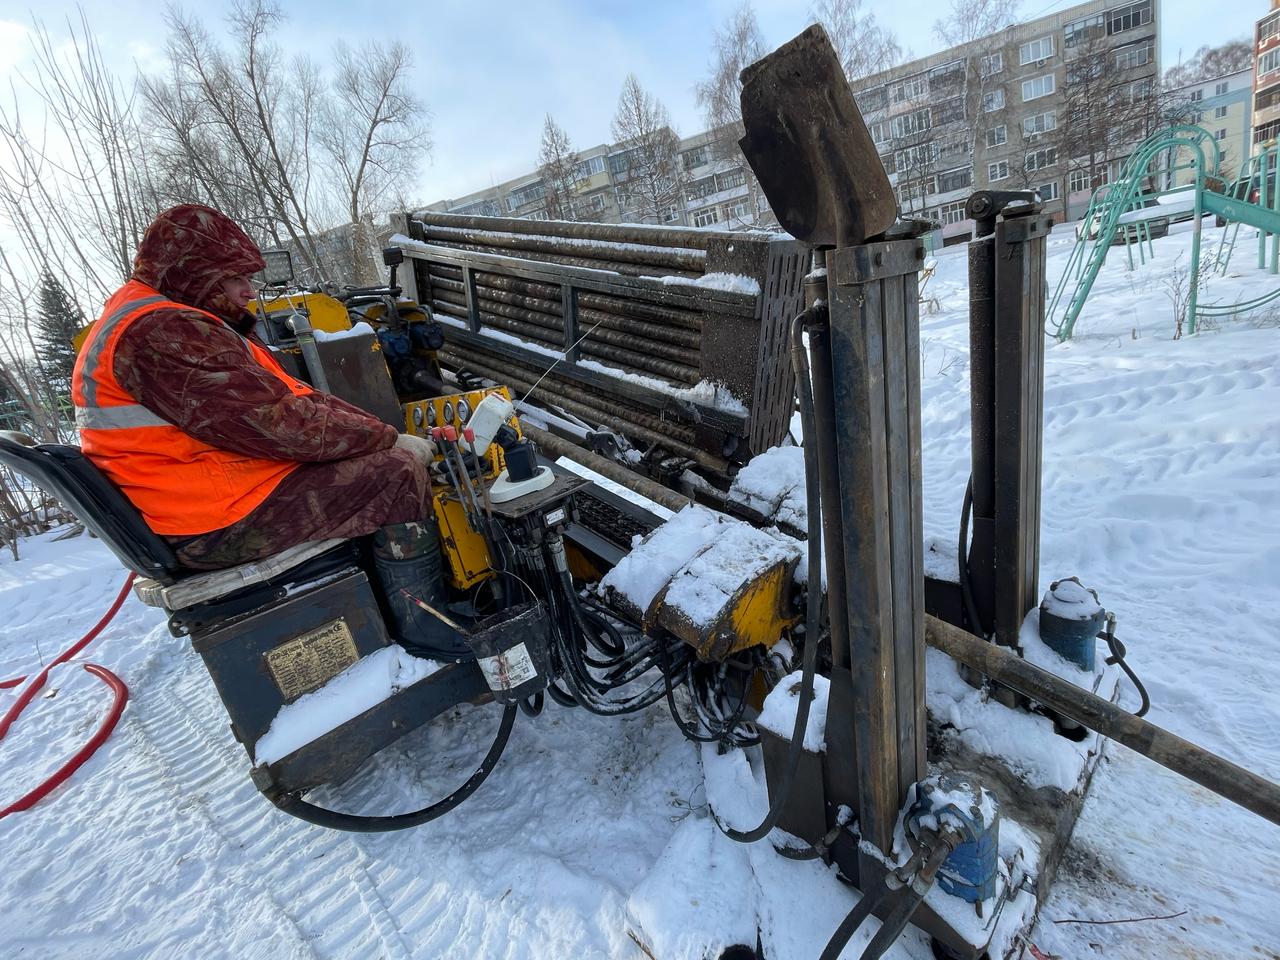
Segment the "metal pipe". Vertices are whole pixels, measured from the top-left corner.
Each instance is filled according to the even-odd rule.
[[[694,502],[690,499],[648,478],[639,475],[613,461],[585,449],[557,435],[522,420],[521,429],[543,451],[557,457],[565,457],[627,488],[651,501],[672,511],[678,511]]]
[[[605,344],[592,343],[590,336],[580,340],[579,349],[590,358],[610,362],[644,375],[658,377],[680,386],[694,386],[700,381],[699,371],[688,365],[658,358],[652,358],[636,352]],[[518,309],[489,303],[490,310],[479,310],[479,317],[485,325],[508,331],[556,350],[563,349],[562,338],[554,336],[554,332],[533,322],[514,318],[511,314]],[[459,305],[450,301],[432,300],[433,310],[442,306],[460,309]]]
[[[1024,695],[1046,707],[1109,738],[1275,824],[1280,825],[1280,786],[1200,747],[1022,659],[1005,648],[983,640],[931,615],[926,616],[925,642],[963,664]]]
[[[423,232],[428,241],[463,242],[504,249],[585,257],[631,265],[643,265],[704,273],[706,255],[705,251],[674,246],[660,247],[650,244],[633,244],[538,234],[517,234],[486,229],[476,229],[424,224]]]
[[[487,245],[437,237],[427,237],[424,242],[450,249],[511,257],[527,261],[553,263],[611,272],[630,277],[651,276],[658,270],[665,271],[664,275],[697,280],[703,272],[661,266],[627,263],[597,258],[529,250],[510,250]]]
[[[675,246],[706,251],[709,239],[732,237],[731,233],[686,229],[638,224],[605,224],[569,221],[538,221],[514,218],[473,216],[442,212],[422,211],[411,215],[412,219],[434,226],[493,230],[522,234],[545,234],[552,231],[559,236],[581,239],[665,246]]]

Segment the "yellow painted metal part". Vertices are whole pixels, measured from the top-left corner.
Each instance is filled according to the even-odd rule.
[[[785,631],[797,623],[800,617],[792,608],[790,587],[795,560],[773,563],[755,577],[741,585],[715,617],[705,624],[695,624],[683,613],[664,601],[669,584],[657,594],[645,616],[645,623],[661,626],[695,648],[699,658],[705,661],[720,661],[733,654],[758,645],[770,647],[780,639]]]
[[[453,490],[439,486],[434,494],[433,503],[444,558],[447,562],[446,576],[450,584],[457,589],[465,590],[493,576],[493,572],[487,546],[481,534],[471,529],[467,521],[464,508]]]
[[[352,324],[346,308],[340,301],[325,294],[317,293],[298,293],[273,298],[262,302],[261,307],[269,316],[280,313],[291,314],[305,307],[312,329],[330,333],[335,333],[349,330]],[[259,306],[255,303],[250,305],[250,309],[256,314]]]
[[[404,404],[405,418],[405,432],[430,438],[432,426],[452,426],[461,430],[462,423],[457,414],[459,400],[465,400],[472,411],[489,394],[497,393],[510,400],[512,395],[506,386],[495,387],[415,401]],[[501,449],[494,443],[484,457],[488,462],[486,477],[490,479],[495,478],[505,465]],[[518,419],[513,416],[508,423],[523,437]]]

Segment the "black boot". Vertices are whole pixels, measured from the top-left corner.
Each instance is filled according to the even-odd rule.
[[[391,632],[407,651],[425,658],[452,661],[474,658],[471,649],[457,631],[413,602],[405,592],[445,614],[446,600],[437,528],[434,519],[385,526],[372,535],[375,573],[392,614]]]

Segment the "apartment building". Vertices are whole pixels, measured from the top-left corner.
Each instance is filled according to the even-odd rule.
[[[853,84],[856,96],[905,214],[938,220],[946,240],[969,236],[972,224],[964,218],[964,200],[976,189],[1038,190],[1050,213],[1067,219],[1082,213],[1094,188],[1112,177],[1128,151],[1109,142],[1104,159],[1091,165],[1079,158],[1080,137],[1066,135],[1082,91],[1106,85],[1107,94],[1139,105],[1153,95],[1159,73],[1157,0],[1092,0],[871,76]],[[1129,148],[1147,134],[1135,130]]]
[[[1254,68],[1253,75],[1252,144],[1259,145],[1275,141],[1280,133],[1280,0],[1271,0],[1271,11],[1257,22],[1255,30]]]
[[[972,224],[964,218],[964,201],[975,189],[1037,189],[1052,215],[1081,216],[1093,190],[1112,176],[1126,155],[1110,137],[1104,158],[1083,163],[1075,154],[1080,138],[1067,136],[1075,103],[1105,79],[1109,96],[1139,105],[1151,97],[1159,74],[1157,19],[1158,0],[1091,0],[931,56],[900,65],[854,83],[854,92],[906,215],[938,220],[946,240],[967,237]],[[771,220],[764,198],[751,195],[744,170],[734,161],[717,156],[711,131],[680,140],[681,165],[688,182],[659,219],[674,225],[739,227]],[[626,150],[602,144],[580,152],[576,209],[580,218],[608,222],[642,219],[628,187]],[[546,219],[542,180],[536,171],[458,199],[434,203],[427,209],[459,213]],[[1131,147],[1150,131],[1134,131]]]
[[[1220,151],[1220,170],[1224,179],[1231,180],[1238,174],[1242,162],[1251,153],[1252,111],[1254,70],[1247,68],[1232,74],[1195,82],[1168,91],[1170,117],[1176,121],[1199,125],[1212,133]],[[1183,186],[1194,181],[1194,169],[1188,168],[1174,170],[1172,186]],[[1170,166],[1183,166],[1192,159],[1190,150],[1182,147]]]

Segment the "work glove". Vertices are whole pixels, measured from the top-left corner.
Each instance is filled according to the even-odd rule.
[[[429,468],[432,464],[436,455],[436,448],[433,442],[426,438],[404,433],[400,433],[394,445],[395,448],[405,450],[417,457]]]

